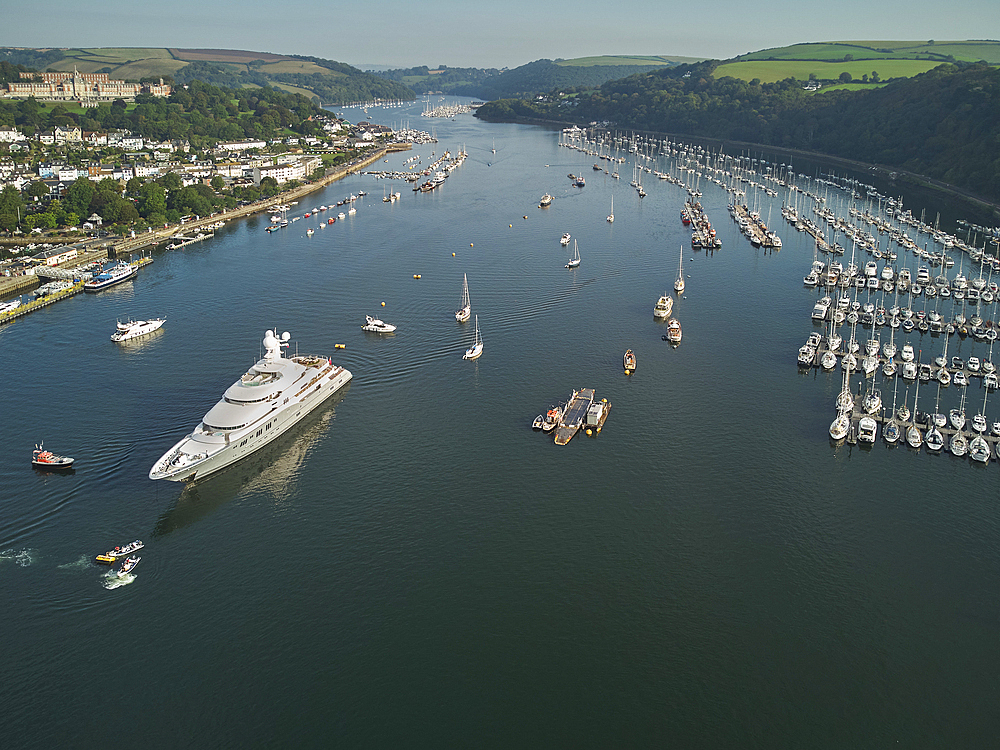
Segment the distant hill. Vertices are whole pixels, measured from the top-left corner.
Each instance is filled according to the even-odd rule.
[[[255,51],[231,50],[163,48],[100,48],[54,49],[0,48],[0,60],[40,70],[72,71],[76,67],[81,73],[106,72],[113,79],[136,80],[165,77],[180,85],[197,79],[214,85],[235,88],[247,86],[270,86],[301,94],[324,104],[331,104],[370,100],[374,98],[413,99],[415,94],[405,85],[361,71],[346,64],[314,57],[290,56]]]
[[[859,80],[875,71],[883,82],[893,78],[910,77],[924,73],[944,62],[982,62],[992,65],[1000,64],[1000,42],[990,40],[968,41],[934,41],[916,42],[882,41],[830,42],[796,44],[785,47],[761,50],[736,57],[719,65],[714,73],[716,77],[729,76],[747,81],[758,79],[762,82],[775,82],[786,78],[835,80],[844,72],[850,73],[853,79]]]
[[[547,93],[557,89],[561,90],[597,87],[608,81],[677,65],[676,61],[663,57],[594,57],[575,60],[557,60],[541,59],[504,72],[485,82],[480,94],[484,99],[525,98]]]
[[[925,73],[858,90],[812,94],[799,81],[784,79],[768,84],[719,75],[715,62],[709,62],[641,74],[606,83],[596,90],[571,96],[491,101],[477,110],[476,116],[491,121],[528,121],[598,122],[620,128],[751,143],[811,151],[874,164],[888,165],[957,185],[992,201],[1000,201],[1000,68],[976,63],[942,64]]]
[[[402,83],[418,93],[437,92],[488,99],[535,96],[559,89],[592,88],[608,81],[634,74],[672,66],[685,62],[695,62],[704,58],[623,55],[619,56],[597,56],[572,59],[540,60],[509,70],[470,68],[451,68],[444,65],[431,70],[427,66],[371,72],[375,75]]]

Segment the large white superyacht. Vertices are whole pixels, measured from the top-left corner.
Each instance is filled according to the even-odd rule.
[[[177,443],[154,464],[149,473],[150,478],[177,481],[192,481],[200,479],[245,457],[277,438],[350,381],[353,373],[334,364],[327,357],[307,356],[282,357],[281,349],[288,346],[290,335],[287,331],[278,338],[275,331],[268,330],[263,340],[265,354],[251,369],[225,391],[222,399],[212,407],[193,431]]]

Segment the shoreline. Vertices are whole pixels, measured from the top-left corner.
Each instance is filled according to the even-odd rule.
[[[267,199],[184,223],[144,233],[133,238],[96,241],[86,244],[77,257],[55,267],[69,269],[97,259],[120,257],[166,241],[181,231],[196,230],[220,221],[227,222],[269,210],[277,203],[284,203],[298,199],[328,186],[360,170],[384,157],[388,153],[411,150],[412,143],[391,143],[380,146],[376,151],[361,158],[336,167],[331,167],[322,178],[279,193]],[[33,273],[14,277],[0,277],[0,299],[10,295],[29,291],[41,283]],[[55,242],[45,239],[52,244],[74,244],[69,240]],[[25,245],[32,240],[24,240]]]
[[[886,174],[894,173],[913,182],[966,200],[991,213],[995,218],[1000,219],[1000,202],[995,202],[952,184],[898,167],[889,165],[868,163],[821,152],[733,140],[727,140],[711,137],[629,128],[617,128],[585,126],[583,130],[592,130],[629,132],[651,136],[692,140],[718,144],[721,146],[732,145],[798,156],[845,166],[861,171],[877,170]],[[481,118],[484,122],[499,123],[527,124],[548,127],[557,127],[561,129],[573,126],[573,122],[524,117],[517,117],[501,120]]]

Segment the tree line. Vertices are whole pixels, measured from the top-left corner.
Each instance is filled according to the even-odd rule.
[[[605,83],[597,89],[550,95],[550,101],[499,100],[480,107],[476,115],[488,120],[544,119],[571,122],[609,122],[615,127],[744,142],[811,151],[911,171],[961,187],[994,202],[1000,200],[1000,69],[981,64],[944,64],[916,77],[892,80],[883,87],[860,91],[839,90],[811,95],[793,78],[770,84],[711,75],[716,63],[708,62],[659,70]]]

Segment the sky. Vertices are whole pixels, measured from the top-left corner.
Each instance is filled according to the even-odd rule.
[[[1000,5],[997,0],[823,0],[773,0],[755,3],[744,0],[656,0],[545,2],[518,0],[486,3],[479,0],[379,0],[375,2],[322,2],[318,0],[170,0],[106,0],[85,5],[76,0],[47,0],[43,3],[3,0],[0,46],[43,47],[167,47],[237,49],[321,57],[361,67],[515,67],[538,59],[630,54],[726,58],[752,51],[802,42],[858,40],[929,40],[1000,39]]]

